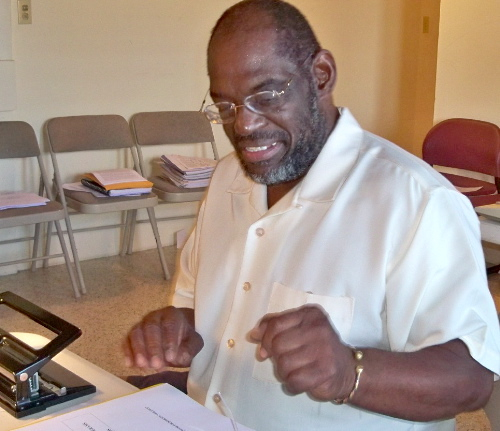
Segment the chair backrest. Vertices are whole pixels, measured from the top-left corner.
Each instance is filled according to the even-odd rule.
[[[160,111],[158,112],[142,112],[134,114],[130,120],[130,126],[136,143],[140,167],[143,175],[148,175],[143,153],[141,147],[145,146],[164,145],[187,144],[199,144],[210,143],[215,161],[219,159],[211,124],[203,112],[197,111]]]
[[[45,192],[49,199],[53,199],[48,176],[43,162],[38,141],[32,126],[24,121],[0,121],[0,159],[27,158],[36,158],[40,177],[40,181],[38,193],[41,195]]]
[[[36,157],[40,155],[40,151],[37,139],[34,131],[31,125],[22,121],[0,121],[0,159],[13,158]]]
[[[78,151],[127,148],[134,146],[128,123],[122,116],[116,115],[83,115],[79,116],[58,117],[48,120],[46,126],[48,141],[52,151],[56,153]]]
[[[492,123],[473,119],[453,118],[438,123],[430,130],[424,140],[423,147],[423,159],[431,165],[437,165],[471,171],[489,175],[500,178],[500,130],[498,126]]]
[[[197,111],[161,111],[159,112],[143,112],[134,114],[130,121],[133,135],[138,146],[178,144],[189,144],[210,143],[212,148],[213,156],[217,161],[219,157],[215,142],[211,125],[204,113]],[[142,162],[142,154],[139,149],[139,155]]]

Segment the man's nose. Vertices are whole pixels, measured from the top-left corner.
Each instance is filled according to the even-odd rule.
[[[257,129],[261,127],[265,122],[265,117],[252,111],[244,105],[238,105],[235,107],[235,111],[234,129],[235,133],[241,135],[247,135],[253,133]]]

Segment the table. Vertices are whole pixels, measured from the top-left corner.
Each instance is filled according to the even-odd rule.
[[[15,429],[44,418],[51,417],[102,402],[133,393],[138,391],[138,389],[121,379],[67,350],[63,350],[52,360],[71,371],[96,386],[96,393],[63,403],[49,408],[41,412],[19,419],[15,418],[0,407],[0,431],[7,431]],[[38,348],[46,344],[48,340],[44,337],[37,334],[19,333],[12,333],[18,338],[24,342],[36,348]]]
[[[485,257],[488,262],[500,262],[500,251],[498,246],[500,245],[500,204],[492,204],[490,205],[476,207],[475,210],[479,217],[481,236],[481,240],[485,242],[484,246]],[[489,273],[499,270],[496,264],[494,267],[489,267]]]
[[[478,214],[480,223],[481,236],[481,240],[495,244],[500,244],[500,203],[496,203],[498,204],[493,204],[475,207],[474,210]]]
[[[481,229],[481,236],[482,240],[492,243],[496,244],[500,244],[500,204],[492,204],[490,205],[480,206],[475,208],[475,212],[481,217],[479,217]]]

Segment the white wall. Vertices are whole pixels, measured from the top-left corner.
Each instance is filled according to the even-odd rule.
[[[17,1],[10,1],[12,30],[12,55],[16,69],[17,109],[0,113],[0,120],[25,120],[34,126],[45,152],[42,130],[47,119],[56,116],[109,113],[121,114],[128,119],[134,112],[161,110],[195,110],[199,108],[208,86],[205,64],[205,52],[210,30],[221,13],[237,0],[148,0],[32,0],[32,25],[17,25]],[[364,127],[387,138],[412,151],[421,145],[415,128],[432,120],[432,103],[417,116],[418,95],[433,93],[433,75],[423,93],[416,88],[421,84],[417,77],[421,59],[429,53],[419,45],[422,40],[437,38],[437,17],[431,15],[431,34],[423,35],[421,29],[422,15],[434,14],[426,5],[437,4],[439,0],[416,1],[410,0],[291,0],[307,16],[325,47],[333,51],[338,65],[338,81],[335,97],[337,104],[349,106]],[[77,242],[82,259],[117,253],[117,230],[77,235]],[[176,230],[190,227],[192,221],[160,222],[160,233],[165,244],[172,244]],[[136,249],[155,247],[148,225],[142,224],[136,238]],[[227,154],[231,149],[220,128],[214,127],[221,155]],[[99,217],[79,216],[74,222],[76,227],[101,223]],[[23,255],[25,248],[0,247],[0,260],[15,253]],[[11,165],[0,164],[1,178],[9,178],[19,169]],[[23,184],[34,185],[30,167],[23,167]],[[193,214],[197,208],[189,206],[174,207],[177,214]],[[94,167],[74,162],[68,166],[79,173]],[[162,205],[157,212],[160,217],[166,215],[168,205]],[[116,217],[110,215],[105,221],[116,222]],[[0,191],[8,186],[5,180],[0,186]]]
[[[15,80],[15,70],[14,63],[12,60],[12,35],[10,15],[11,6],[10,1],[12,0],[0,0],[0,111],[11,110],[15,109],[16,105]]]
[[[435,123],[448,118],[460,117],[477,119],[491,122],[500,125],[500,37],[499,30],[500,0],[483,0],[476,2],[465,0],[441,0],[441,18],[438,53],[435,112]],[[500,261],[500,250],[498,244],[483,242],[487,262],[497,263]],[[486,223],[485,230],[495,237],[494,231],[499,228]]]
[[[208,86],[205,64],[205,49],[209,32],[220,12],[234,2],[226,0],[213,0],[209,2],[161,0],[106,0],[98,1],[32,0],[32,25],[17,25],[17,1],[9,0],[10,4],[12,29],[12,55],[16,68],[17,106],[15,110],[0,112],[0,120],[24,120],[33,125],[44,150],[43,125],[51,117],[67,115],[117,113],[128,119],[134,112],[161,110],[195,110],[199,108]],[[119,232],[115,229],[86,234],[77,234],[76,240],[81,258],[85,259],[118,253]],[[35,181],[31,176],[32,167],[2,162],[0,166],[2,177],[0,191],[30,187],[35,190]],[[190,229],[193,219],[160,223],[161,238],[166,245],[173,243],[175,232],[181,228]],[[120,222],[118,215],[111,215],[101,218],[80,215],[74,219],[74,227]],[[156,247],[148,224],[141,224],[136,235],[136,250]],[[172,212],[176,215],[196,214],[197,205],[161,205],[156,213],[160,217]],[[23,257],[26,246],[0,246],[0,259]],[[76,175],[94,167],[77,160],[70,165]],[[22,180],[14,184],[9,180],[19,169],[25,172]],[[222,155],[230,151],[229,144],[219,137]],[[0,231],[0,239],[10,238],[21,232]],[[0,273],[11,272],[15,268],[3,267]],[[49,156],[45,159],[50,169]]]
[[[459,117],[472,118],[500,124],[500,35],[499,28],[500,0],[483,0],[479,1],[461,0],[441,0],[441,18],[438,53],[435,112],[435,123],[447,118]]]

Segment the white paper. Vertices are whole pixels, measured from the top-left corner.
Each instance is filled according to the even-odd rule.
[[[122,169],[116,169],[97,171],[93,171],[92,173],[99,182],[103,185],[107,185],[123,183],[131,182],[148,181],[143,177],[136,171],[132,169],[124,168]]]
[[[181,171],[185,173],[196,171],[210,171],[214,169],[218,161],[212,159],[197,157],[177,155],[165,155],[161,157],[165,163],[169,163],[176,167]]]
[[[32,431],[141,431],[147,430],[162,431],[253,431],[248,428],[238,424],[234,427],[230,419],[205,408],[172,386],[163,384],[123,397],[66,414],[27,426],[21,430]]]
[[[18,192],[14,192],[10,193],[0,193],[0,210],[16,208],[30,207],[37,206],[45,205],[49,200],[34,193]]]
[[[107,198],[108,196],[93,190],[89,188],[84,186],[81,182],[76,182],[74,183],[69,183],[63,184],[63,189],[74,191],[85,192],[93,194],[96,197],[103,198]]]
[[[151,193],[152,189],[153,188],[123,189],[111,190],[109,195],[107,195],[91,189],[85,186],[80,182],[73,183],[69,183],[63,184],[63,189],[74,191],[85,192],[90,193],[94,196],[100,198],[106,198],[120,196],[139,196],[139,195]]]

